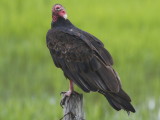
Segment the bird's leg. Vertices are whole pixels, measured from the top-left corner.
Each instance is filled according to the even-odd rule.
[[[62,95],[63,93],[63,97],[60,103],[61,107],[62,105],[62,108],[65,103],[67,97],[70,97],[74,90],[74,87],[73,82],[74,81],[70,80],[69,85],[69,91],[65,92],[61,92]]]
[[[65,92],[64,95],[64,96],[68,96],[68,97],[73,93],[74,89],[73,81],[71,80],[70,79],[69,86],[69,91]]]

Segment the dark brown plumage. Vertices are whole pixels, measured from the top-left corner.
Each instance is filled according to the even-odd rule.
[[[104,46],[102,42],[92,35],[79,29],[72,24],[69,20],[65,19],[64,19],[63,15],[60,16],[56,15],[58,16],[51,16],[53,17],[52,26],[50,30],[48,32],[46,37],[47,43],[47,47],[48,47],[51,54],[53,60],[56,66],[57,67],[62,69],[64,73],[65,77],[72,81],[84,91],[87,92],[93,91],[94,92],[98,92],[102,94],[106,97],[110,104],[114,109],[119,110],[123,109],[127,111],[135,112],[135,110],[131,104],[131,100],[130,98],[122,89],[119,77],[118,75],[112,67],[113,63],[112,57],[111,56],[108,51],[104,48]],[[55,15],[54,10],[56,9],[56,5],[52,9],[53,15]],[[60,4],[58,8],[62,6]]]

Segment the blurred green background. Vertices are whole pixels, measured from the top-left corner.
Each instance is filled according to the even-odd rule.
[[[51,9],[54,3],[60,3],[65,6],[68,14],[68,18],[78,27],[93,34],[103,42],[114,58],[114,68],[119,72],[124,90],[129,94],[132,99],[132,103],[135,107],[137,112],[128,116],[126,112],[124,111],[117,112],[110,107],[104,97],[96,93],[89,94],[83,93],[80,89],[76,87],[76,90],[84,94],[84,103],[86,120],[150,120],[160,120],[160,49],[160,0],[87,0],[53,0],[55,1],[47,0],[0,0],[0,120],[59,120],[62,116],[62,110],[59,104],[61,97],[60,92],[68,90],[68,82],[63,75],[62,71],[54,66],[49,52],[46,46],[45,37],[51,23]]]

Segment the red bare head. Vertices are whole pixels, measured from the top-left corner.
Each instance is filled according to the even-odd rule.
[[[55,4],[52,9],[52,18],[54,22],[57,21],[58,18],[61,17],[65,19],[67,19],[67,14],[63,6],[59,4]]]

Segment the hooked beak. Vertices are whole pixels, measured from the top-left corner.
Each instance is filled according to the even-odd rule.
[[[67,14],[64,14],[63,17],[66,21],[67,18]]]
[[[67,17],[67,13],[63,10],[59,12],[59,16],[63,17],[66,21]]]

